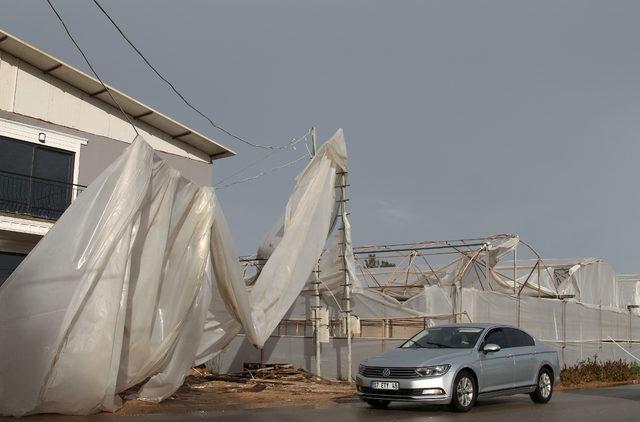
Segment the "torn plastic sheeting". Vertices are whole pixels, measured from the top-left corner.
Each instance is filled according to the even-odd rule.
[[[342,131],[338,131],[323,153],[314,158],[298,179],[292,198],[296,198],[287,216],[291,225],[266,266],[274,269],[262,273],[250,294],[241,277],[236,252],[214,192],[190,182],[157,157],[150,146],[139,138],[82,193],[0,289],[0,335],[11,340],[0,344],[0,414],[18,416],[31,413],[87,414],[101,410],[113,411],[120,406],[118,393],[149,378],[139,393],[143,399],[159,401],[171,394],[181,385],[187,368],[220,352],[243,327],[254,343],[260,346],[299,293],[297,277],[312,270],[324,244],[334,209],[334,184],[329,182],[346,159]],[[313,242],[305,252],[301,245]],[[263,290],[263,294],[254,293],[257,286]],[[271,295],[264,294],[268,286]]]
[[[235,311],[244,328],[246,334],[252,344],[261,347],[294,302],[314,268],[321,254],[332,224],[336,207],[336,172],[346,171],[346,149],[342,130],[338,130],[329,141],[322,145],[314,158],[296,178],[296,184],[287,206],[282,229],[271,232],[282,232],[282,238],[271,243],[276,245],[249,293],[245,286],[235,252],[230,253],[231,248],[216,251],[212,248],[214,272],[220,289],[228,304],[236,304]],[[224,225],[219,225],[217,218],[214,222],[214,235],[226,244],[233,244]],[[225,253],[225,259],[217,259],[218,253]]]
[[[11,415],[46,412],[85,414],[101,410],[115,410],[121,405],[116,393],[175,366],[172,356],[185,356],[184,345],[204,316],[203,283],[209,251],[208,238],[216,199],[210,189],[201,188],[186,180],[157,157],[144,141],[138,139],[72,205],[0,289],[0,334],[12,340],[0,345],[0,413]],[[152,378],[148,385],[170,389],[166,374],[163,379]]]

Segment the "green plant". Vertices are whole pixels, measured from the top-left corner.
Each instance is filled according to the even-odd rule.
[[[615,382],[628,381],[640,379],[640,366],[637,362],[630,363],[622,360],[610,361],[612,360],[602,362],[598,360],[598,355],[594,356],[581,361],[572,366],[566,367],[561,371],[561,382],[567,384],[583,384],[593,382]]]

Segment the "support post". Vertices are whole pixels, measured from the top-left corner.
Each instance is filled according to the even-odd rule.
[[[542,297],[541,296],[540,278],[541,276],[540,264],[541,264],[540,258],[538,258],[537,263],[537,284],[538,298]]]
[[[317,149],[317,145],[316,128],[314,127],[311,128],[312,149],[312,156],[315,156],[316,154]]]
[[[317,376],[321,377],[321,346],[319,333],[321,324],[320,321],[320,291],[319,287],[320,283],[320,261],[318,261],[315,272],[314,270],[315,275],[313,284],[314,290],[313,320],[315,355],[315,372]],[[315,157],[317,149],[316,127],[312,127],[310,131],[312,142],[312,157]]]
[[[632,345],[632,309],[629,305],[628,308],[628,348],[631,349]]]
[[[313,314],[314,330],[315,358],[315,373],[319,378],[321,375],[321,346],[319,333],[321,325],[320,310],[320,292],[319,288],[320,282],[320,265],[319,261],[316,267],[314,281],[313,283],[314,291],[313,295],[314,297]]]
[[[518,290],[516,286],[517,282],[516,283],[517,275],[516,265],[517,253],[517,245],[513,250],[513,289],[514,295],[518,294],[515,299],[516,301],[516,326],[519,327],[520,323],[519,318],[520,320],[520,296]]]
[[[517,289],[516,285],[517,273],[516,263],[517,257],[517,245],[516,245],[513,250],[513,284],[514,294],[516,293]]]
[[[347,259],[347,240],[345,220],[348,214],[347,207],[347,197],[346,193],[347,181],[347,171],[338,172],[340,187],[340,194],[339,196],[342,225],[342,245],[341,249],[342,253],[342,260],[344,279],[344,291],[343,295],[344,307],[344,317],[346,326],[347,348],[347,379],[351,384],[352,380],[352,350],[351,327],[351,280],[348,272]]]
[[[452,319],[454,323],[458,323],[457,315],[458,307],[458,298],[459,288],[455,283],[452,287]]]
[[[562,302],[562,343],[561,354],[562,368],[566,367],[565,355],[566,343],[566,307],[567,301],[563,298],[561,304]]]
[[[602,314],[602,306],[600,302],[599,307],[598,321],[599,327],[599,341],[598,339],[599,349],[600,354],[602,357],[603,343],[603,335]]]

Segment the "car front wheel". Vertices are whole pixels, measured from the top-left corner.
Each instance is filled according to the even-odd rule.
[[[537,379],[536,390],[530,394],[531,399],[536,403],[547,403],[551,399],[553,392],[553,375],[551,371],[546,368],[542,368],[539,373]]]
[[[477,398],[477,389],[474,377],[467,371],[461,371],[456,377],[453,384],[452,399],[450,407],[453,411],[460,412],[468,412],[474,405]]]

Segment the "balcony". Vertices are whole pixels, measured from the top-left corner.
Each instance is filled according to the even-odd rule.
[[[78,194],[84,190],[86,186],[78,185],[4,171],[0,171],[0,213],[10,213],[50,220],[56,220],[61,216]]]

